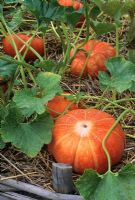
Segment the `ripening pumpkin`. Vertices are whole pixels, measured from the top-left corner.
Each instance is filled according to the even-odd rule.
[[[83,4],[77,0],[58,0],[58,4],[65,7],[72,7],[76,10],[78,10],[83,7]]]
[[[75,172],[82,174],[84,170],[90,168],[95,170],[100,173],[106,172],[108,168],[108,164],[106,155],[102,147],[102,143],[103,139],[108,131],[112,126],[116,120],[111,115],[105,112],[95,109],[75,109],[77,110],[70,111],[65,115],[58,119],[55,124],[53,130],[53,136],[51,144],[48,145],[48,150],[54,157],[57,162],[73,165],[72,166]],[[117,164],[120,160],[122,156],[124,149],[125,139],[125,135],[119,123],[111,133],[106,142],[106,146],[111,158],[112,165]]]
[[[48,102],[47,107],[47,108],[49,112],[53,118],[57,117],[61,114],[68,108],[70,109],[68,110],[73,110],[78,108],[78,105],[75,103],[72,104],[72,101],[63,96],[55,96],[53,99]],[[69,93],[64,93],[67,94],[71,94]],[[70,106],[71,104],[71,108]]]
[[[84,5],[80,2],[76,0],[57,0],[57,1],[60,6],[68,7],[72,7],[75,9],[73,10],[78,10],[82,8],[83,6]],[[81,15],[79,22],[76,24],[76,27],[79,28],[81,27],[85,19],[84,15]]]
[[[7,54],[13,57],[17,54],[16,53],[12,43],[13,43],[13,41],[15,42],[17,49],[17,50],[21,50],[21,55],[25,55],[24,54],[27,48],[26,46],[22,49],[23,45],[24,46],[23,42],[21,42],[13,33],[12,36],[8,35],[3,39],[3,48],[6,54]],[[42,38],[34,37],[30,43],[30,46],[35,50],[42,56],[44,55],[44,42]],[[25,60],[29,61],[30,60],[34,61],[35,59],[36,61],[37,57],[31,50],[28,50],[25,57]],[[25,42],[28,42],[26,41],[30,40],[31,36],[27,36],[26,34],[18,33],[16,35]]]
[[[72,75],[78,76],[83,72],[81,71],[85,68],[83,76],[84,75],[88,74],[93,78],[94,78],[98,76],[98,72],[101,71],[107,71],[105,64],[105,63],[107,60],[108,59],[115,56],[116,54],[115,48],[112,47],[109,43],[100,41],[98,40],[89,40],[86,44],[81,47],[81,49],[84,49],[84,51],[80,50],[77,53],[71,63],[71,67],[70,70]],[[73,56],[74,52],[75,51],[71,50],[70,56]],[[81,53],[81,56],[77,56],[80,55]],[[77,63],[76,61],[77,59]]]

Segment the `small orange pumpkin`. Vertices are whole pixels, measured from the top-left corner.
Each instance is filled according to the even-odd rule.
[[[108,131],[112,126],[114,124],[115,120],[111,115],[105,112],[95,109],[75,109],[77,110],[70,111],[65,115],[58,119],[55,124],[53,130],[53,138],[51,144],[48,145],[48,150],[53,155],[57,162],[68,164],[72,165],[75,172],[82,174],[84,170],[90,168],[95,170],[100,173],[106,172],[108,167],[107,157],[102,147],[102,143],[103,139]],[[112,165],[117,164],[120,160],[122,156],[124,150],[125,140],[125,135],[119,123],[111,133],[106,142],[106,146],[111,158]]]
[[[14,34],[10,35],[12,36],[8,35],[3,39],[3,48],[6,54],[12,56],[13,58],[16,54],[14,47],[12,46],[13,40],[15,43],[18,51],[22,49],[21,54],[21,55],[25,55],[24,54],[27,48],[16,36],[17,35],[19,38],[25,42],[28,42],[30,40],[31,36],[27,36],[26,34],[18,33],[15,35]],[[44,55],[44,42],[42,38],[34,37],[30,43],[30,46],[42,56]],[[27,61],[33,60],[31,61],[33,61],[37,59],[37,56],[29,49],[26,54],[25,59]],[[23,45],[24,47],[22,50]]]
[[[70,6],[74,8],[76,10],[78,10],[83,7],[83,4],[77,0],[58,0],[59,5],[66,7],[70,7]]]
[[[108,59],[115,56],[116,55],[116,51],[115,50],[109,43],[100,41],[98,40],[89,40],[86,44],[81,47],[81,48],[85,50],[85,52],[81,50],[78,51],[71,63],[71,74],[75,75],[76,76],[80,76],[84,68],[84,77],[87,73],[88,74],[93,78],[98,76],[98,72],[101,71],[107,71],[105,64],[105,63],[107,60]],[[71,50],[70,56],[73,56],[74,52],[75,51]],[[81,56],[77,56],[80,55],[81,53]],[[77,63],[76,61],[77,58]],[[83,53],[83,57],[82,55]],[[79,68],[78,66],[79,64]]]
[[[57,117],[61,114],[69,107],[69,110],[73,110],[78,108],[78,105],[75,103],[72,104],[72,101],[67,99],[66,97],[62,96],[55,96],[53,99],[48,102],[47,107],[48,110],[53,118]],[[69,93],[64,93],[67,94],[71,94]]]

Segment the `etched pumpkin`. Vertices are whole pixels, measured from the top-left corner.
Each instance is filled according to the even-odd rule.
[[[69,111],[68,113],[57,120],[53,129],[53,138],[51,144],[48,145],[48,150],[54,157],[57,162],[68,164],[72,165],[75,172],[82,174],[84,170],[90,168],[95,170],[100,173],[106,172],[108,168],[108,164],[106,155],[103,149],[102,144],[103,139],[108,131],[112,126],[116,120],[111,115],[105,112],[95,109],[75,109],[77,110]],[[117,164],[120,160],[122,156],[124,150],[125,138],[124,133],[119,123],[111,133],[106,142],[106,146],[111,158],[112,165]]]
[[[71,63],[71,67],[70,69],[72,74],[76,76],[80,76],[80,75],[83,71],[83,76],[87,75],[87,74],[91,76],[93,78],[98,76],[98,72],[101,71],[107,71],[105,64],[105,63],[107,60],[108,59],[115,56],[116,54],[115,48],[112,47],[111,44],[97,40],[89,40],[86,44],[81,47],[82,50],[79,50],[75,56]],[[74,54],[74,52],[72,48],[70,55],[71,56],[75,55]],[[81,56],[78,55],[82,54],[81,55]]]

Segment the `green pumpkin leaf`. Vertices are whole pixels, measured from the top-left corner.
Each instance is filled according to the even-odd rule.
[[[132,85],[130,89],[130,91],[135,92],[135,80],[134,82],[133,80]]]
[[[116,29],[115,25],[110,23],[103,23],[96,21],[91,21],[91,26],[96,33],[98,35],[102,35],[112,31],[115,31]]]
[[[6,79],[7,78],[8,78],[14,74],[18,66],[18,65],[13,63],[12,60],[13,58],[8,57],[10,56],[1,56],[0,59],[0,76]],[[6,60],[4,60],[5,57]]]
[[[17,107],[21,109],[22,110],[22,114],[28,117],[32,115],[32,114],[36,112],[37,114],[41,114],[45,112],[44,98],[39,98],[37,95],[37,90],[35,89],[22,89],[24,90],[17,91],[14,96],[13,101],[16,103]]]
[[[73,8],[69,7],[65,7],[58,5],[57,1],[52,0],[48,1],[36,0],[24,0],[24,5],[28,10],[29,11],[37,18],[39,24],[41,24],[45,22],[55,21],[64,22],[69,24],[75,26],[76,24],[79,20],[82,13],[82,9],[78,10],[80,11],[75,11]]]
[[[91,195],[95,192],[95,189],[100,181],[100,178],[98,174],[93,170],[86,170],[82,176],[77,180],[76,184],[75,184],[81,196],[83,196],[85,200],[90,200],[90,196],[92,200],[93,195],[92,197]]]
[[[0,150],[4,148],[5,146],[6,145],[4,141],[2,139],[0,134]]]
[[[0,105],[0,124],[2,120],[4,120],[8,113],[8,112],[7,108],[3,105]]]
[[[94,171],[92,170],[86,170],[82,176],[77,180],[76,185],[76,186],[79,191],[81,196],[83,196],[85,200],[134,200],[135,194],[135,165],[133,164],[129,164],[121,169],[118,173],[115,173],[115,174],[109,171],[105,174],[104,175],[100,175]]]
[[[107,1],[101,0],[93,0],[96,4],[97,5],[98,5],[101,10],[105,12],[105,13],[113,18],[117,21],[119,20],[122,14],[122,8],[121,1],[119,0],[111,0]]]
[[[18,27],[19,29],[19,27],[22,23],[23,18],[23,14],[21,9],[18,9],[18,11],[17,9],[13,15],[12,19],[9,23],[8,21],[8,25],[12,30],[16,30]]]
[[[41,149],[44,144],[46,144],[50,143],[51,139],[52,136],[51,131],[53,124],[53,122],[49,115],[49,114],[46,113],[37,117],[37,119],[36,119],[31,122],[25,122],[25,119],[17,108],[13,107],[12,106],[9,110],[9,113],[5,120],[2,124],[1,129],[2,138],[4,142],[10,142],[16,147],[26,154],[30,157],[33,157],[37,155]]]
[[[8,4],[20,3],[24,0],[4,0],[5,3]]]
[[[129,42],[132,42],[135,38],[135,17],[134,17],[131,22],[129,28],[127,35],[127,38]]]
[[[35,61],[34,66],[38,68],[42,68],[44,71],[49,72],[58,73],[60,68],[64,66],[61,64],[64,64],[60,62],[58,63],[57,63],[52,60],[47,59],[49,60],[38,61],[40,60]]]
[[[45,104],[54,97],[57,93],[61,92],[60,82],[61,76],[58,75],[50,72],[43,72],[39,73],[36,79],[39,88],[28,89],[24,89],[16,92],[13,98],[13,100],[16,104],[19,109],[21,109],[23,115],[27,116],[28,117],[34,113],[36,112],[38,114],[43,114],[45,111]]]
[[[128,52],[128,58],[131,62],[135,63],[135,49],[130,49]]]
[[[120,93],[121,93],[126,90],[131,89],[135,80],[135,64],[120,57],[110,58],[106,63],[106,66],[108,70],[110,73],[110,75],[105,72],[99,72],[99,80],[101,88],[104,89],[108,87],[109,90],[114,90],[114,89]]]
[[[94,6],[91,10],[90,13],[90,17],[94,20],[96,20],[98,15],[101,13],[101,12],[98,6]]]
[[[126,0],[123,2],[122,11],[124,13],[134,12],[135,10],[135,1],[133,0]]]
[[[4,17],[3,16],[3,11],[4,3],[2,1],[0,4],[0,18]]]
[[[37,82],[39,86],[43,91],[44,96],[45,94],[46,99],[45,103],[49,101],[48,100],[52,99],[55,95],[56,93],[61,92],[60,82],[61,78],[61,76],[60,75],[49,72],[42,72],[40,73],[39,73],[36,79]]]

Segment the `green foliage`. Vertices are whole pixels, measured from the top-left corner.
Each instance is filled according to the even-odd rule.
[[[49,115],[49,114],[46,113],[37,117],[37,118],[27,122],[24,117],[18,109],[14,106],[10,106],[9,108],[9,112],[1,126],[0,133],[1,131],[3,141],[7,143],[7,142],[11,142],[12,144],[30,157],[33,157],[37,155],[41,149],[44,144],[46,144],[50,143],[51,139],[51,131],[53,124],[52,120]]]
[[[104,23],[96,21],[91,21],[90,25],[91,23],[91,26],[95,32],[98,36],[101,35],[105,34],[109,32],[114,31],[116,30],[116,26],[114,24],[108,23]]]
[[[11,62],[12,58],[7,56],[2,56],[4,57],[0,57],[0,76],[4,78],[8,78],[12,76],[15,72],[18,66],[18,65]]]
[[[133,86],[135,83],[135,64],[120,57],[114,57],[116,58],[112,58],[107,61],[106,66],[108,70],[110,73],[110,75],[107,74],[109,73],[104,72],[100,72],[99,75],[99,79],[100,85],[102,89],[108,88],[110,90],[115,90],[119,92],[120,93],[126,90],[130,90]]]
[[[92,39],[97,39],[93,35],[99,36],[120,28],[121,18],[125,13],[129,14],[131,21],[128,36],[128,41],[131,42],[135,40],[135,20],[134,16],[135,8],[135,0],[125,0],[122,4],[120,0],[91,0],[89,7],[87,1],[83,0],[84,7],[77,12],[71,7],[63,7],[59,5],[56,0],[0,0],[0,15],[1,19],[0,28],[1,33],[24,30],[29,34],[33,33],[48,32],[50,37],[52,30],[58,36],[62,43],[64,59],[58,62],[49,59],[46,44],[46,59],[36,60],[34,64],[32,62],[28,63],[22,60],[18,60],[7,56],[0,56],[0,77],[9,78],[15,78],[10,84],[5,96],[1,99],[0,114],[0,149],[4,148],[6,143],[10,143],[30,157],[36,156],[44,145],[50,143],[52,136],[53,120],[46,111],[46,106],[49,100],[53,99],[54,96],[62,92],[60,85],[61,76],[57,74],[62,74],[66,68],[70,63],[70,49],[80,42],[84,41],[91,38],[92,29],[96,32],[92,35]],[[109,171],[105,174],[101,175],[92,170],[87,170],[77,181],[76,186],[82,196],[87,200],[134,200],[135,194],[135,165],[129,164],[117,173],[113,173]],[[133,49],[129,54],[130,62],[120,57],[113,58],[107,61],[106,66],[109,72],[99,72],[99,78],[100,85],[103,90],[107,88],[121,93],[126,90],[135,91],[135,53]],[[77,94],[65,95],[68,99],[77,102],[86,98],[84,93],[78,92]],[[74,31],[73,27],[77,24],[82,14],[85,16],[86,22],[85,26]],[[99,107],[102,103],[103,98],[93,96],[92,106]],[[34,16],[34,20],[30,18],[28,20],[22,19],[25,12]],[[116,44],[117,50],[119,50],[118,37],[116,33]],[[27,30],[23,27],[19,27],[24,23],[29,26]],[[38,23],[38,29],[34,30],[29,29],[33,27],[37,27]],[[10,9],[3,9],[5,4]],[[53,26],[49,26],[49,22],[53,22]],[[78,91],[81,89],[80,82],[79,83]],[[96,98],[99,101],[96,105]],[[88,96],[88,101],[92,96]],[[13,8],[16,3],[16,9]],[[68,25],[73,26],[68,28]],[[19,66],[21,70],[19,72]],[[39,71],[40,73],[36,75]]]
[[[100,10],[98,6],[94,6],[90,11],[90,15],[91,19],[96,20],[98,15],[99,15],[101,11]]]
[[[34,66],[37,68],[39,68],[47,72],[52,72],[58,74],[59,74],[59,72],[64,66],[63,62],[59,62],[57,63],[52,60],[51,60],[47,59],[49,60],[38,61],[40,60],[35,61]]]
[[[39,87],[30,89],[26,89],[20,90],[16,92],[13,99],[17,106],[21,109],[22,113],[26,116],[30,116],[31,115],[35,112],[38,114],[43,114],[45,111],[45,104],[54,97],[57,93],[61,92],[60,81],[61,77],[58,75],[54,74],[50,72],[42,72],[40,73],[39,73],[36,79],[37,83]]]
[[[93,1],[100,9],[101,10],[106,14],[111,17],[118,23],[119,23],[120,17],[125,14],[127,14],[125,13],[131,14],[135,12],[135,1],[133,0],[126,0],[121,3],[121,1],[119,0],[93,0]]]
[[[135,49],[130,49],[128,52],[128,59],[133,63],[135,63]]]
[[[125,0],[122,6],[122,11],[124,14],[127,13],[132,13],[133,12],[134,14],[135,10],[135,1],[133,0]]]
[[[135,194],[135,165],[133,164],[128,164],[128,165],[124,167],[117,173],[113,173],[109,171],[106,174],[100,175],[94,171],[92,170],[86,170],[84,174],[77,180],[76,185],[77,188],[82,196],[83,196],[85,200],[118,200],[134,200]]]
[[[1,134],[0,137],[0,150],[4,148],[6,144],[4,142],[1,137]]]
[[[9,23],[8,21],[8,25],[10,29],[15,30],[20,27],[20,26],[22,23],[23,17],[23,13],[21,9],[17,9],[13,14],[12,19]]]
[[[81,11],[76,11],[72,8],[59,6],[57,2],[57,1],[52,0],[48,1],[36,0],[24,0],[24,5],[37,19],[40,26],[45,21],[46,23],[51,21],[55,21],[64,22],[69,24],[75,26],[75,25],[79,20],[82,13],[82,9],[79,10]]]
[[[131,22],[130,25],[127,35],[127,38],[129,42],[132,42],[135,38],[135,17],[134,17]]]
[[[24,0],[4,0],[5,3],[8,4],[20,3]]]
[[[121,10],[122,6],[120,0],[111,0],[107,1],[101,0],[94,0],[94,1],[99,7],[102,11],[116,20],[116,21],[120,19],[121,15]]]

